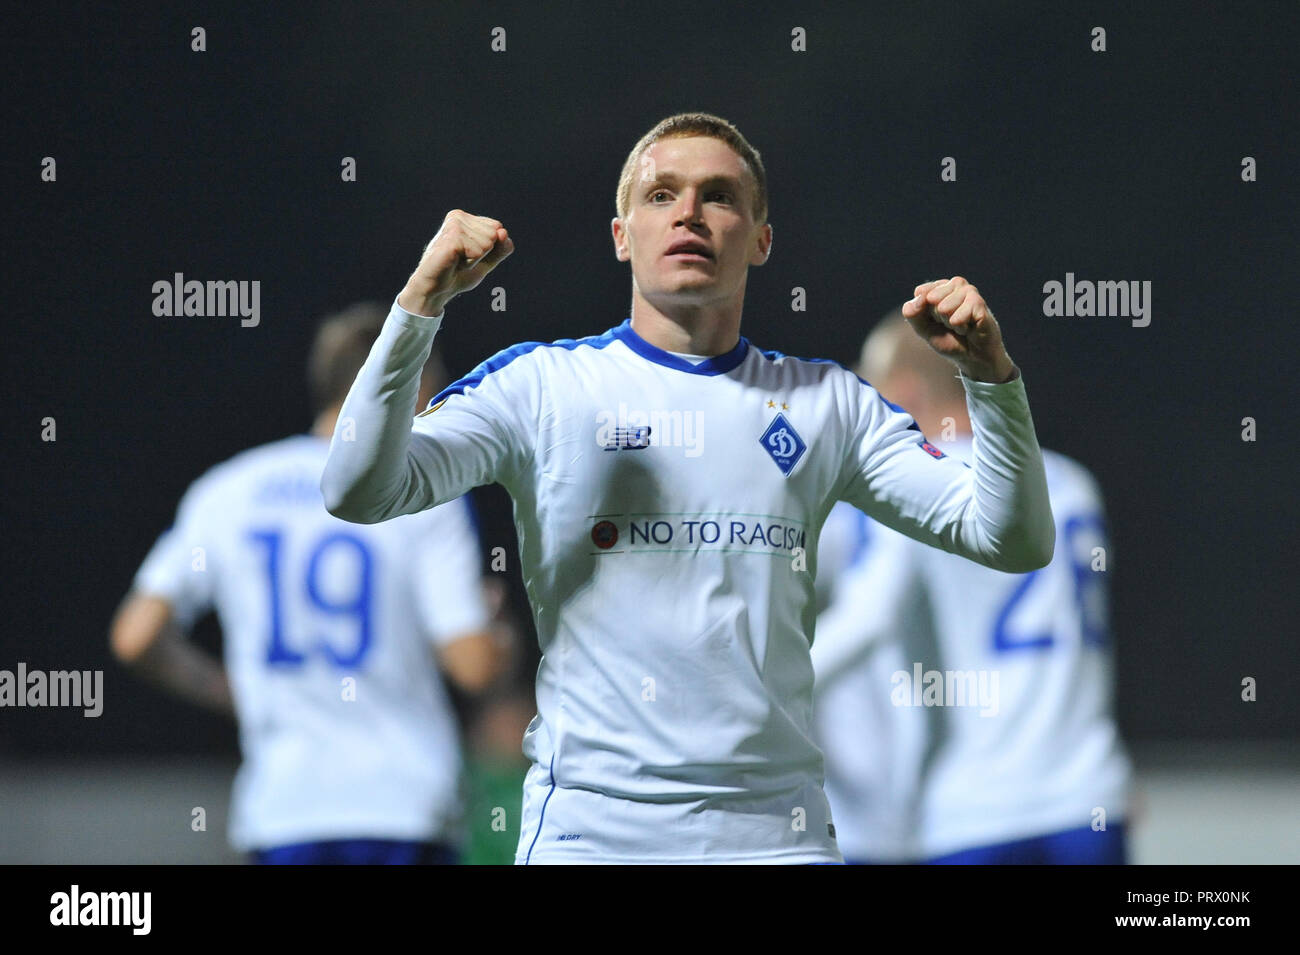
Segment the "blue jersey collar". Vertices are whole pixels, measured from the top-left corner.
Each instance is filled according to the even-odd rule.
[[[654,363],[692,374],[712,376],[729,372],[740,364],[746,356],[749,348],[749,341],[742,335],[734,348],[723,354],[711,357],[698,364],[694,364],[671,353],[654,346],[642,338],[632,329],[630,317],[611,331],[612,335],[623,342],[638,355]]]

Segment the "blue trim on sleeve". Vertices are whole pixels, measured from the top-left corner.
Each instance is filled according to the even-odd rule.
[[[462,395],[468,390],[480,384],[488,375],[503,369],[515,360],[539,348],[555,347],[572,350],[585,345],[598,349],[606,348],[616,340],[616,328],[599,335],[576,339],[561,339],[550,343],[540,342],[525,342],[507,348],[481,363],[468,374],[449,385],[431,399],[428,406],[430,408],[451,395]]]
[[[921,429],[909,412],[904,408],[888,400],[865,379],[858,375],[841,363],[832,359],[812,358],[803,358],[795,356],[788,356],[778,351],[772,350],[759,350],[762,355],[772,361],[788,358],[792,358],[797,361],[821,364],[829,364],[834,365],[854,375],[862,384],[872,388],[878,398],[894,411],[900,413],[905,414],[913,420],[909,428],[920,433]]]

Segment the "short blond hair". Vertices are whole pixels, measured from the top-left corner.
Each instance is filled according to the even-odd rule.
[[[756,224],[765,224],[768,213],[768,199],[766,173],[760,155],[732,123],[715,115],[701,112],[687,112],[668,117],[657,124],[639,140],[627,157],[619,178],[616,196],[616,209],[618,217],[626,219],[630,208],[632,191],[636,179],[640,159],[645,150],[660,140],[698,136],[717,139],[729,146],[745,163],[753,179],[754,193],[752,210]]]

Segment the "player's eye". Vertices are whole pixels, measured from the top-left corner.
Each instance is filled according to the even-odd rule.
[[[710,198],[720,200],[729,203],[733,201],[730,193],[726,192],[716,192],[711,194]]]
[[[651,201],[655,201],[659,195],[668,195],[667,191],[661,190],[656,190],[655,192],[651,193],[649,197]]]

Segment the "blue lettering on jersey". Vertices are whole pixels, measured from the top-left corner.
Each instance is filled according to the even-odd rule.
[[[265,662],[276,667],[297,667],[305,664],[310,653],[320,653],[341,669],[360,670],[372,646],[374,629],[373,612],[373,570],[375,562],[372,552],[362,539],[348,532],[333,533],[317,541],[312,548],[304,576],[305,589],[311,608],[325,618],[350,620],[356,628],[356,644],[345,652],[341,652],[320,635],[312,642],[305,640],[304,630],[312,624],[306,620],[285,621],[285,604],[282,598],[283,529],[278,528],[250,531],[249,538],[264,549],[269,601],[270,632]],[[356,562],[356,593],[350,598],[341,600],[323,591],[320,566],[327,553],[339,549],[353,552]],[[291,632],[297,639],[290,639]]]
[[[794,468],[808,447],[783,414],[778,413],[760,439],[760,442],[784,475],[788,476]]]
[[[320,507],[322,503],[319,477],[312,478],[305,475],[274,477],[258,487],[254,495],[255,503],[261,505],[299,505]]]
[[[1097,514],[1075,515],[1066,520],[1057,540],[1060,559],[1069,563],[1073,580],[1074,616],[1078,620],[1082,642],[1086,646],[1104,649],[1109,645],[1108,624],[1108,585],[1105,573],[1096,571],[1091,563],[1093,545],[1106,547],[1107,530],[1104,520]],[[993,639],[994,651],[998,653],[1052,648],[1058,641],[1052,632],[1016,636],[1009,626],[1017,607],[1043,573],[1041,569],[1022,576],[996,618]]]

